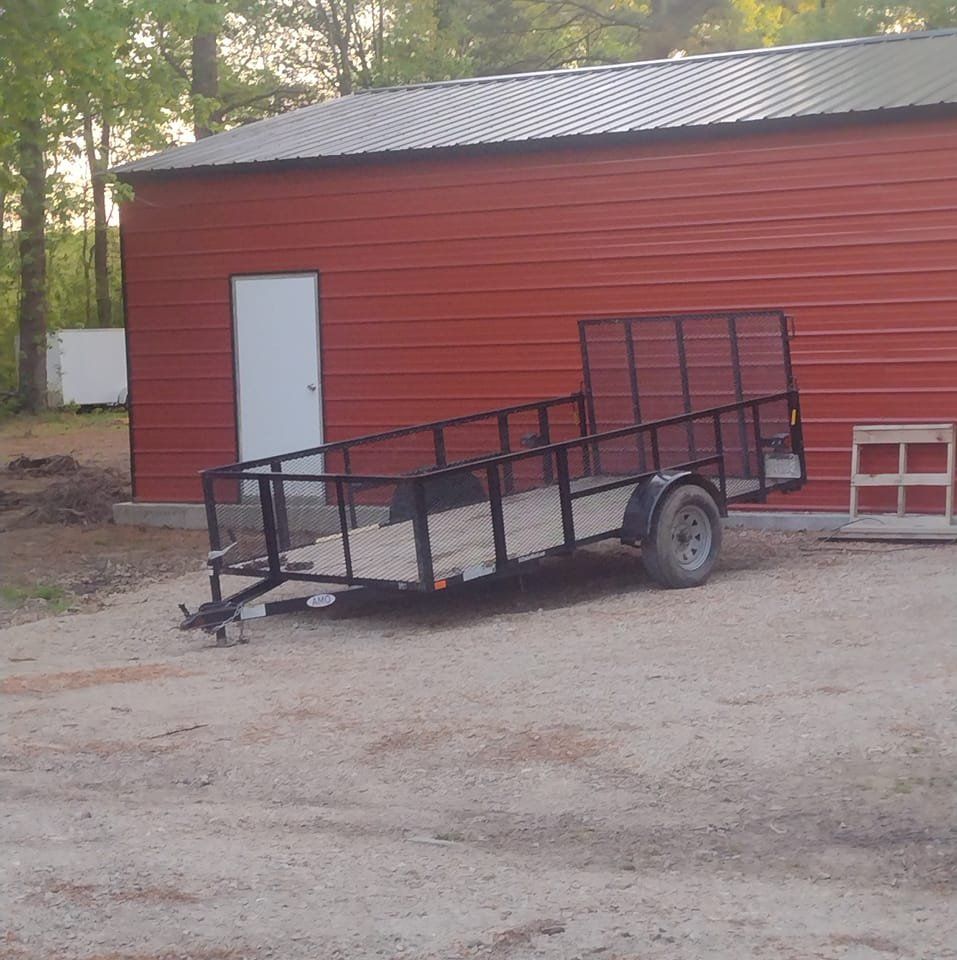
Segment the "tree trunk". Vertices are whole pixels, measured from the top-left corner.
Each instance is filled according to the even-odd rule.
[[[18,154],[19,172],[23,182],[20,207],[20,272],[21,294],[19,309],[19,394],[24,408],[31,413],[47,407],[46,384],[46,260],[45,227],[47,189],[42,120],[37,116],[25,122],[19,133]]]
[[[191,95],[194,117],[194,135],[197,140],[210,136],[214,133],[211,127],[209,117],[214,108],[210,101],[215,101],[219,95],[218,72],[218,48],[216,33],[205,33],[192,38],[191,61]]]
[[[340,35],[338,42],[338,56],[339,64],[337,85],[339,94],[343,96],[351,94],[354,88],[353,84],[352,67],[350,56],[349,39],[347,35]]]
[[[335,71],[335,82],[337,93],[344,96],[352,93],[354,88],[351,55],[351,33],[353,10],[348,0],[330,0],[329,4],[318,3],[315,8],[318,28],[324,35],[331,49]]]
[[[84,327],[94,327],[91,288],[91,266],[89,254],[89,211],[84,207],[83,211],[82,234],[82,260],[84,303]]]
[[[102,327],[112,326],[112,311],[108,257],[108,227],[106,209],[106,194],[105,179],[109,164],[110,125],[105,119],[101,129],[99,154],[95,143],[92,116],[86,115],[83,127],[85,147],[91,180],[94,216],[94,270],[97,312],[97,324]]]

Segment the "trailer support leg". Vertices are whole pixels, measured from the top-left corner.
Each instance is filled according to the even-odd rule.
[[[219,571],[220,559],[211,560],[210,573],[210,586],[211,600],[213,604],[220,604],[222,600],[221,576]],[[217,646],[225,646],[227,641],[227,635],[225,626],[221,626],[216,632],[216,636]]]

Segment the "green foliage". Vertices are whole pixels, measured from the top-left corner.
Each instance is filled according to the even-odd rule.
[[[17,607],[31,600],[37,599],[46,602],[52,611],[57,613],[65,611],[70,605],[71,597],[64,589],[55,585],[38,582],[21,586],[4,584],[0,585],[0,603],[10,607]]]
[[[874,4],[863,0],[781,0],[730,0],[724,16],[711,25],[710,41],[715,49],[732,49],[739,47],[809,42],[957,26],[957,4],[952,0],[915,0],[903,3]]]
[[[951,0],[915,0],[909,3],[889,3],[885,5],[876,5],[858,0],[831,0],[823,5],[810,5],[800,10],[784,24],[782,29],[775,39],[781,42],[803,42],[814,40],[838,39],[886,33],[932,29],[957,25],[957,4]]]
[[[97,326],[92,268],[93,229],[80,230],[67,223],[51,230],[48,239],[48,289],[49,311],[48,322],[50,330]],[[14,346],[17,332],[16,234],[9,234],[0,245],[0,395],[14,391],[16,383],[16,359]],[[114,324],[121,325],[123,314],[120,271],[115,269],[110,276]],[[112,263],[119,263],[119,244],[118,229],[112,228],[109,234]]]
[[[167,106],[180,122],[208,125],[216,131],[278,113],[317,99],[315,78],[306,79],[296,67],[297,59],[289,57],[290,47],[297,42],[297,20],[289,14],[287,0],[151,0],[139,28],[152,50],[156,51],[165,72]],[[191,45],[193,37],[210,32],[218,37],[218,93],[211,97],[192,91]],[[168,138],[177,125],[167,123],[164,130]]]
[[[0,440],[62,436],[92,428],[98,429],[113,428],[122,431],[128,428],[128,415],[123,411],[114,408],[104,409],[82,409],[69,405],[55,410],[46,410],[37,414],[20,413],[12,420],[6,423],[0,415]],[[83,439],[79,437],[70,442],[77,445],[82,444]]]

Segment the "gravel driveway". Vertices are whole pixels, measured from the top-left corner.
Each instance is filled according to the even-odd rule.
[[[248,645],[216,650],[204,635],[176,631],[176,602],[203,600],[204,576],[192,575],[112,598],[102,610],[2,630],[0,767],[0,957],[4,960],[169,960],[415,958],[695,959],[957,958],[957,547],[826,546],[809,538],[727,531],[724,565],[706,588],[664,593],[643,580],[635,555],[616,546],[555,562],[519,584],[489,584],[434,598],[399,597],[342,615],[274,618],[247,626]]]

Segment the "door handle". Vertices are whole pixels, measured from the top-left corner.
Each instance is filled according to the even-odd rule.
[[[313,383],[309,383],[311,384],[307,384],[307,389],[310,391],[315,392],[317,389],[317,384]]]

